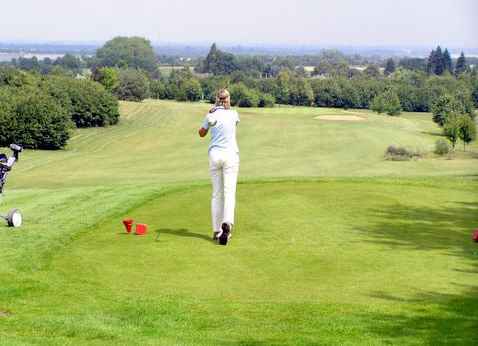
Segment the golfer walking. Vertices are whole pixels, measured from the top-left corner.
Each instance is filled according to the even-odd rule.
[[[237,111],[231,109],[230,94],[226,89],[222,89],[217,93],[216,104],[209,112],[199,130],[200,137],[204,137],[211,131],[211,138],[209,146],[209,165],[212,182],[212,192],[211,209],[213,232],[213,239],[217,241],[222,245],[226,245],[231,236],[234,223],[236,188],[239,166],[239,150],[236,138],[236,127],[240,120]]]

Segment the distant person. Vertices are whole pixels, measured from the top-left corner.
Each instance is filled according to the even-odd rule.
[[[239,150],[236,138],[236,127],[240,120],[237,111],[231,109],[230,93],[225,89],[221,89],[217,94],[215,106],[209,112],[199,130],[199,137],[205,137],[211,130],[211,138],[209,146],[209,161],[210,173],[212,181],[212,192],[211,209],[213,232],[213,239],[223,245],[227,245],[230,238],[234,224],[236,196],[236,187],[239,169]]]

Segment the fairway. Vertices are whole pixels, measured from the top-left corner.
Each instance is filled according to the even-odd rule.
[[[20,206],[25,216],[25,227],[14,231],[0,226],[0,276],[0,345],[474,345],[478,344],[478,246],[471,241],[471,231],[478,226],[477,144],[451,159],[436,157],[431,151],[439,133],[429,114],[405,114],[400,117],[389,117],[358,110],[349,111],[315,108],[279,107],[272,109],[240,109],[239,139],[241,163],[236,230],[230,246],[221,248],[211,241],[207,144],[195,134],[207,109],[208,104],[148,101],[141,103],[121,103],[122,119],[118,126],[99,129],[77,130],[68,148],[62,151],[27,151],[11,175],[1,210]],[[423,159],[401,162],[385,161],[384,150],[393,143],[423,151]],[[120,221],[127,216],[148,224],[151,231],[144,237],[126,235]],[[353,114],[367,121],[317,121],[317,116],[345,117]]]

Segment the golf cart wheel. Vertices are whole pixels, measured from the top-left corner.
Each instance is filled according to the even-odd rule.
[[[16,209],[14,209],[10,211],[7,216],[7,220],[9,227],[19,228],[22,224],[23,218],[21,213],[20,210]]]

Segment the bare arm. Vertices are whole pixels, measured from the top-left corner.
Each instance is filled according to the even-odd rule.
[[[208,130],[203,128],[204,127],[201,127],[198,132],[199,136],[202,138],[206,136],[208,134]]]

